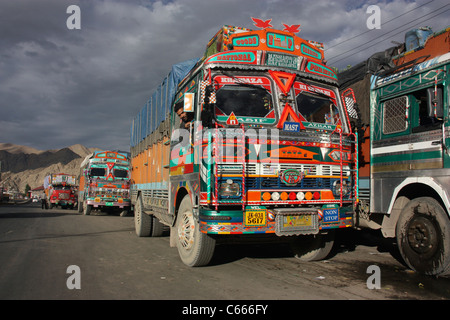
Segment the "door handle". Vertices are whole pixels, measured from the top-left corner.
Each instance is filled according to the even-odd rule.
[[[430,144],[434,145],[438,145],[442,144],[442,140],[436,140],[438,141],[434,141]]]

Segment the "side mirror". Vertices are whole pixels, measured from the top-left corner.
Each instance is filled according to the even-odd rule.
[[[433,118],[442,119],[444,114],[443,109],[443,99],[442,88],[431,88],[427,89],[427,111],[428,117]]]
[[[353,89],[349,88],[348,87],[341,95],[342,101],[345,108],[347,110],[348,116],[354,119],[358,119],[360,118],[359,114],[356,100]]]
[[[201,113],[201,119],[203,128],[204,127],[212,127],[214,115],[214,110],[215,102],[213,96],[214,98],[215,93],[214,89],[212,85],[208,85],[205,89],[205,101],[203,105],[203,109]]]
[[[186,112],[194,112],[194,103],[195,93],[185,93],[184,96],[184,102],[183,111]]]
[[[346,110],[346,112],[350,119],[349,118],[351,129],[352,131],[356,131],[360,129],[362,126],[362,121],[359,107],[358,106],[353,89],[349,88],[348,88],[342,92],[341,97],[343,105]]]

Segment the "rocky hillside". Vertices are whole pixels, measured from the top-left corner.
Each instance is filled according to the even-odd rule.
[[[79,175],[80,165],[86,156],[95,150],[101,150],[96,148],[87,148],[79,144],[57,150],[51,150],[41,151],[29,147],[10,144],[8,143],[0,143],[1,176],[0,181],[6,187],[12,187],[23,193],[27,184],[33,189],[42,185],[45,176],[52,173],[63,173]]]

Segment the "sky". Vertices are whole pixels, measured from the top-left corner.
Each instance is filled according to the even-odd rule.
[[[270,20],[274,28],[283,29],[283,25],[301,24],[299,37],[324,43],[327,66],[343,69],[367,59],[370,55],[393,46],[393,41],[403,43],[405,31],[427,25],[438,31],[450,25],[448,0],[430,0],[410,1],[406,0],[376,1],[351,0],[343,1],[317,0],[167,0],[161,1],[133,0],[0,0],[0,142],[29,146],[40,150],[59,149],[76,144],[108,150],[129,151],[131,122],[175,63],[201,57],[209,40],[224,24],[256,29],[250,17]],[[380,24],[377,29],[375,12],[366,9],[374,5],[379,9]],[[78,6],[80,20],[75,20],[76,12],[67,9],[72,5]],[[78,21],[80,29],[67,27],[71,26]]]

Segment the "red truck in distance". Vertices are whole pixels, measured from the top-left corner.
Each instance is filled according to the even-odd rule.
[[[76,190],[77,188],[75,175],[71,175],[63,173],[57,174],[50,174],[44,178],[45,200],[45,208],[51,209],[55,207],[59,206],[64,209],[67,208],[74,208],[77,203],[77,194]]]

